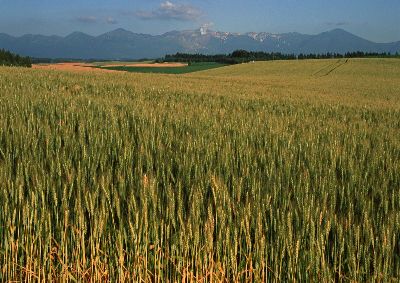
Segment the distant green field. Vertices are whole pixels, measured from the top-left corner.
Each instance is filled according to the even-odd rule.
[[[218,63],[210,62],[206,62],[202,63],[194,63],[188,66],[184,67],[139,67],[127,66],[101,67],[101,68],[110,70],[125,71],[129,72],[146,73],[153,73],[176,74],[182,74],[195,72],[227,66],[228,65]]]
[[[139,64],[150,63],[154,63],[154,60],[141,60],[123,61],[119,61],[115,60],[117,61],[104,61],[88,62],[86,63],[90,63],[95,65],[99,67],[106,67],[110,65],[115,65],[120,64],[121,66],[123,65],[135,63],[141,63]]]

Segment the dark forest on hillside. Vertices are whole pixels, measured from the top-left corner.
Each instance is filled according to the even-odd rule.
[[[1,65],[6,66],[16,66],[27,67],[31,67],[32,63],[31,64],[31,59],[28,57],[24,57],[17,54],[12,53],[3,49],[0,49],[0,67]]]
[[[171,62],[214,62],[226,64],[232,64],[245,63],[253,61],[289,60],[318,59],[345,58],[388,58],[399,57],[398,54],[393,55],[389,53],[369,53],[359,51],[357,52],[350,52],[343,54],[336,53],[314,54],[283,54],[279,52],[273,52],[269,53],[265,52],[254,52],[243,50],[237,50],[229,54],[210,55],[198,54],[177,53],[173,55],[166,55],[165,58],[158,61]]]

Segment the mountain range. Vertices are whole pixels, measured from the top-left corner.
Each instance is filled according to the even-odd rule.
[[[212,31],[202,28],[198,30],[173,31],[160,35],[154,35],[135,33],[120,28],[97,36],[93,36],[80,32],[75,32],[65,37],[57,36],[31,35],[31,34],[15,37],[0,32],[0,47],[25,56],[40,58],[106,59],[125,59],[158,58],[162,57],[166,54],[173,54],[177,52],[211,54],[226,54],[238,49],[244,49],[250,51],[278,52],[291,54],[310,53],[342,53],[358,51],[371,52],[389,52],[393,54],[400,51],[400,41],[391,43],[377,43],[361,38],[342,29],[336,29],[315,35],[307,35],[294,32],[290,33],[277,34],[262,32],[237,33]]]

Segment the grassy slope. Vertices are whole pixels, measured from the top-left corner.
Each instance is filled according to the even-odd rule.
[[[268,62],[233,66],[178,76],[154,74],[78,74],[0,67],[0,201],[3,205],[0,215],[0,245],[1,279],[18,280],[39,276],[49,281],[56,277],[100,280],[113,279],[154,280],[158,278],[179,281],[183,279],[282,281],[381,281],[398,280],[400,275],[400,175],[400,66],[396,60],[352,60],[324,76],[337,62],[332,60]]]

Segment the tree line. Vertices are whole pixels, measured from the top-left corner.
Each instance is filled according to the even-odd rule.
[[[252,61],[282,60],[296,59],[296,56],[292,54],[284,54],[277,52],[273,53],[259,52],[251,52],[244,50],[237,50],[229,54],[222,54],[212,55],[198,54],[178,53],[171,55],[167,55],[159,61],[168,62],[187,62],[191,63],[206,62],[213,62],[225,64],[233,64],[244,63]]]
[[[307,54],[285,54],[278,52],[258,52],[242,50],[237,50],[229,54],[208,55],[202,54],[198,54],[178,53],[171,55],[167,55],[162,59],[157,60],[160,62],[187,62],[191,63],[204,62],[215,62],[225,64],[231,64],[246,63],[254,61],[288,60],[318,59],[343,58],[388,58],[399,57],[398,53],[393,55],[389,53],[365,52],[358,51],[356,52],[348,52],[344,54],[337,53]]]
[[[31,67],[32,63],[30,57],[26,57],[18,55],[6,50],[2,49],[0,49],[0,65],[7,66],[12,66]]]
[[[348,52],[344,54],[338,53],[334,53],[314,54],[301,54],[297,55],[297,59],[320,59],[339,58],[398,58],[400,57],[398,53],[393,54],[384,52],[380,53],[376,52],[367,52],[357,51],[355,52]]]

